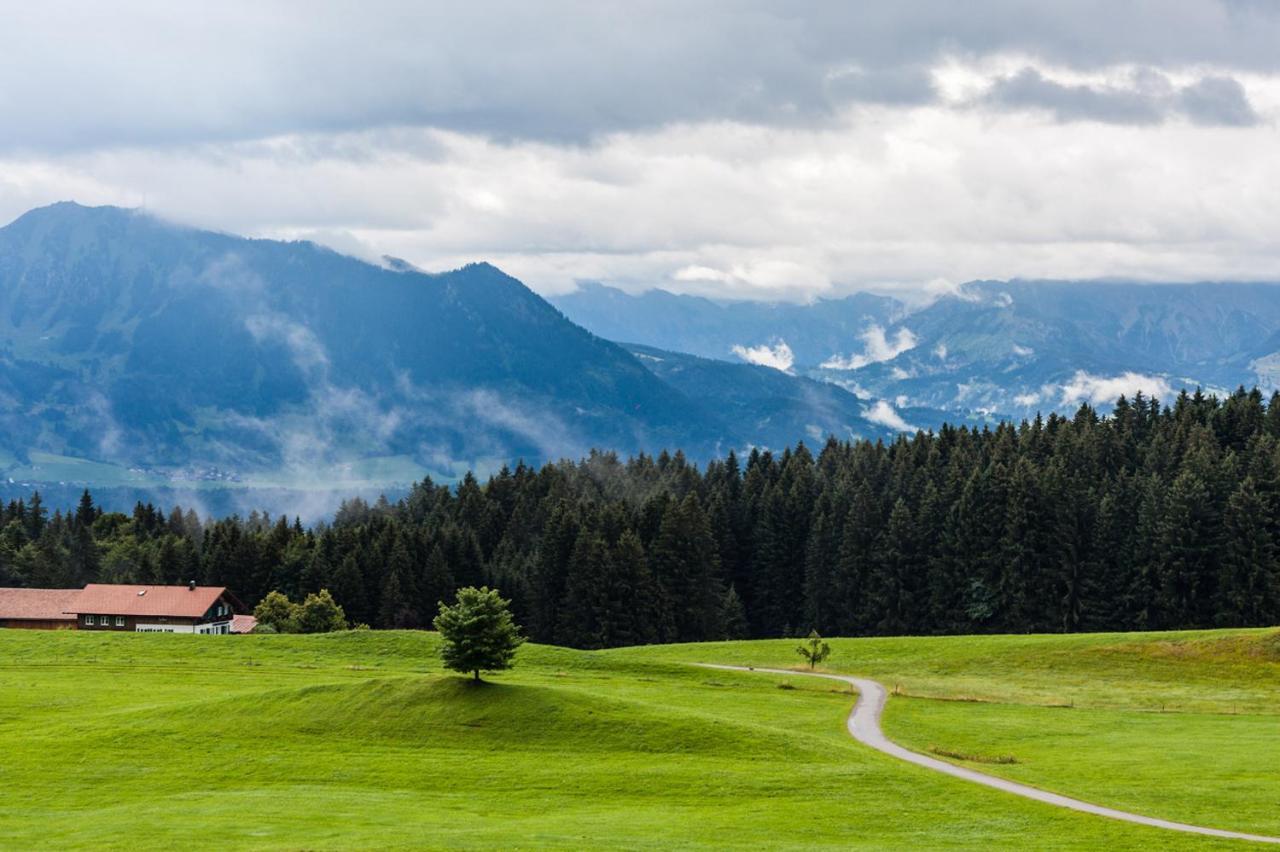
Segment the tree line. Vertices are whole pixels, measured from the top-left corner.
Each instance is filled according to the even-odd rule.
[[[67,588],[91,581],[225,584],[251,608],[274,589],[297,601],[326,588],[350,621],[378,628],[425,628],[461,586],[488,586],[502,591],[531,640],[584,648],[747,637],[1024,632],[1197,628],[1280,624],[1280,398],[1242,389],[1224,398],[1183,392],[1169,407],[1139,395],[1104,417],[1086,404],[1074,414],[980,428],[946,426],[885,442],[828,440],[816,453],[806,446],[728,455],[699,468],[678,452],[630,458],[598,451],[579,461],[506,468],[482,482],[470,474],[454,485],[419,482],[398,502],[348,500],[328,522],[312,526],[265,514],[202,520],[193,511],[138,504],[131,514],[102,512],[87,492],[75,511],[49,513],[36,495],[0,509],[0,584]]]

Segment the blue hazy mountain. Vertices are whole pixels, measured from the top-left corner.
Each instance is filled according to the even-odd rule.
[[[631,352],[576,325],[518,281],[485,263],[441,274],[425,274],[402,262],[373,265],[306,242],[255,240],[177,226],[134,211],[62,203],[28,213],[0,231],[0,458],[12,479],[146,484],[155,478],[210,483],[255,481],[263,486],[398,481],[515,461],[577,456],[596,446],[626,453],[679,447],[694,458],[753,445],[781,446],[811,436],[810,425],[877,437],[893,430],[861,419],[858,400],[842,392],[838,416],[817,419],[803,401],[808,392],[830,388],[774,371],[766,380],[807,390],[777,393],[769,404],[783,409],[745,418],[737,364],[713,365],[696,387],[668,381]]]
[[[739,347],[744,358],[752,347],[788,348],[793,372],[837,383],[864,398],[948,412],[952,417],[1026,416],[1037,411],[1070,410],[1082,401],[1105,402],[1122,389],[1140,388],[1165,395],[1185,387],[1228,390],[1242,384],[1273,390],[1280,384],[1280,285],[1243,283],[1153,284],[1046,281],[973,282],[921,308],[881,297],[822,300],[806,305],[727,305],[656,291],[634,296],[594,284],[555,301],[570,318],[593,330],[615,332],[631,313],[644,318],[631,326],[630,341],[703,354]]]
[[[805,305],[778,302],[724,301],[674,294],[656,288],[633,295],[601,284],[588,282],[575,291],[551,299],[571,320],[608,339],[636,343],[713,359],[735,360],[734,347],[768,345],[780,340],[787,341],[799,363],[819,364],[872,324],[886,324],[906,311],[895,299],[863,293],[841,299],[821,300]]]
[[[789,374],[771,367],[711,359],[634,344],[625,344],[655,374],[693,400],[700,400],[710,415],[718,415],[741,428],[763,446],[778,447],[803,439],[811,445],[833,435],[844,440],[856,438],[890,438],[903,427],[934,428],[947,419],[945,412],[923,408],[892,409],[863,400],[837,384]],[[902,419],[898,426],[892,425],[893,416]]]

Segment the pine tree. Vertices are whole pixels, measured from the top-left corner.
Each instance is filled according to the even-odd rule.
[[[1201,477],[1189,470],[1177,476],[1171,486],[1160,528],[1159,552],[1160,556],[1159,583],[1156,597],[1161,628],[1169,629],[1207,626],[1202,616],[1209,581],[1217,574],[1217,541],[1209,519],[1209,489]]]
[[[1280,568],[1277,562],[1276,544],[1266,527],[1268,510],[1251,477],[1246,477],[1230,498],[1224,518],[1225,543],[1216,606],[1216,622],[1222,626],[1264,626],[1276,623],[1280,616]]]
[[[690,494],[679,504],[670,504],[649,554],[653,573],[671,608],[675,641],[703,641],[719,637],[723,631],[721,621],[724,587],[720,578],[717,548],[711,533],[709,523],[695,495]]]
[[[457,603],[452,606],[442,605],[433,623],[442,640],[440,654],[447,669],[472,674],[476,683],[481,681],[481,672],[509,669],[513,665],[515,653],[524,640],[510,613],[508,601],[502,598],[497,591],[486,588],[465,587],[457,590]]]
[[[674,630],[668,613],[664,613],[655,581],[648,567],[643,547],[638,536],[631,530],[623,532],[605,561],[607,581],[605,585],[607,606],[602,621],[602,641],[606,647],[656,643],[666,632]]]
[[[899,635],[909,632],[913,625],[913,613],[915,577],[915,533],[910,511],[901,497],[893,507],[866,585],[867,595],[879,617],[873,628],[876,632],[886,635]]]
[[[561,502],[553,509],[538,547],[530,591],[531,617],[529,626],[531,638],[541,642],[553,642],[559,619],[559,612],[572,553],[579,531],[578,519],[566,500]]]
[[[736,591],[735,587],[731,585],[726,594],[723,610],[722,620],[724,627],[723,639],[730,640],[746,639],[748,635],[748,622],[744,606]]]
[[[353,553],[349,553],[343,559],[339,567],[333,574],[330,590],[334,599],[354,624],[366,623],[373,619],[368,611],[363,578]]]
[[[814,518],[810,526],[809,540],[805,551],[803,596],[805,609],[805,622],[814,630],[830,632],[834,622],[834,616],[830,609],[832,601],[832,574],[838,561],[839,551],[839,536],[832,519],[827,501],[823,499],[815,510]]]
[[[874,604],[867,599],[867,584],[874,565],[880,520],[878,507],[865,480],[857,488],[847,517],[843,525],[837,564],[831,580],[832,592],[832,604],[830,614],[834,631],[840,635],[857,635],[869,632],[874,624]]]
[[[455,598],[455,592],[458,587],[450,566],[441,547],[437,544],[431,548],[423,571],[421,595],[422,603],[420,611],[427,612],[442,605],[451,604]]]
[[[606,647],[606,640],[612,615],[609,611],[608,577],[606,566],[606,545],[600,534],[584,526],[580,531],[571,556],[555,635],[557,644],[590,649]]]

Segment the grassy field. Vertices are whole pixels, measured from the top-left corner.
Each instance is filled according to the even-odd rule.
[[[516,847],[669,848],[673,847],[1194,848],[1238,846],[1063,811],[904,765],[852,742],[842,723],[855,698],[830,681],[696,670],[689,661],[794,665],[794,642],[720,643],[587,653],[534,645],[523,649],[517,669],[478,689],[441,671],[432,634],[363,632],[325,636],[211,637],[0,631],[0,847],[166,848],[207,837],[228,848]],[[983,757],[1011,754],[1018,763],[981,765],[988,771],[1117,807],[1245,831],[1280,833],[1280,714],[1280,642],[1274,633],[1239,631],[1177,635],[836,640],[829,668],[874,676],[899,690],[885,714],[886,731],[909,746]]]
[[[37,486],[42,483],[80,483],[98,489],[127,486],[178,487],[196,491],[231,489],[280,488],[304,491],[330,491],[342,488],[374,488],[387,485],[407,485],[429,476],[445,482],[450,479],[419,464],[407,455],[356,458],[330,466],[322,479],[302,475],[297,471],[282,470],[250,473],[241,480],[172,479],[158,473],[129,468],[116,464],[33,450],[28,453],[29,463],[19,462],[10,452],[0,450],[0,475],[18,482],[26,482]]]

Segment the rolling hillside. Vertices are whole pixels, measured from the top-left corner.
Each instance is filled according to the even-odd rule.
[[[851,741],[842,726],[854,698],[836,684],[796,677],[707,671],[687,662],[793,665],[794,640],[635,648],[598,653],[527,645],[515,670],[478,689],[440,671],[434,634],[366,631],[315,636],[254,636],[192,641],[192,637],[0,631],[0,746],[4,753],[0,833],[14,847],[170,848],[189,839],[193,822],[228,848],[297,848],[515,846],[530,848],[886,848],[1041,848],[1050,835],[1058,848],[1228,848],[1229,844],[1109,821],[1027,801],[903,764]],[[890,735],[918,750],[969,755],[967,764],[1095,801],[1240,830],[1277,833],[1274,724],[1280,662],[1273,631],[1210,633],[834,640],[830,669],[873,675],[894,688],[885,721]],[[989,757],[1006,753],[1017,763],[991,764]]]

